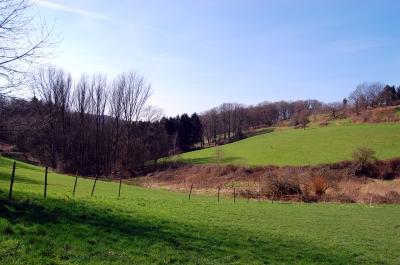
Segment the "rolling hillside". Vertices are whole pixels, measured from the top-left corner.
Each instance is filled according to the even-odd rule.
[[[0,157],[0,264],[7,264],[399,264],[400,254],[397,248],[400,228],[400,205],[328,204],[298,204],[251,200],[239,199],[234,203],[231,198],[225,197],[218,203],[215,197],[194,195],[188,200],[187,194],[183,194],[123,185],[121,197],[117,197],[118,183],[99,181],[93,196],[89,196],[94,180],[79,178],[76,194],[72,196],[74,177],[49,173],[47,198],[43,198],[44,169],[18,162],[12,201],[8,199],[8,190],[13,160]]]
[[[223,146],[225,155],[224,164],[245,164],[249,166],[272,165],[276,165],[280,166],[287,165],[316,165],[322,163],[332,163],[351,159],[351,155],[356,147],[363,145],[373,148],[376,152],[377,159],[385,159],[400,156],[400,123],[356,124],[331,123],[329,126],[323,127],[314,126],[305,130],[293,130],[286,127],[282,130],[279,128],[272,128],[273,132],[265,133]],[[180,157],[184,162],[189,162],[197,164],[205,164],[213,162],[213,157],[215,152],[215,148],[209,148],[182,154]]]

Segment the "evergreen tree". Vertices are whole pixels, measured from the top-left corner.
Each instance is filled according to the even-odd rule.
[[[193,145],[200,142],[202,147],[203,143],[203,127],[200,118],[196,112],[191,115],[191,120],[193,128],[191,139],[191,141],[192,145]]]
[[[179,123],[178,132],[178,144],[180,148],[184,151],[189,151],[192,146],[193,146],[192,141],[193,124],[189,116],[186,113],[181,115]]]

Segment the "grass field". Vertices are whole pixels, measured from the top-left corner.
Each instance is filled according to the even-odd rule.
[[[332,163],[344,160],[350,160],[352,152],[359,146],[364,145],[373,148],[376,152],[376,156],[380,159],[386,159],[400,156],[400,123],[356,124],[350,124],[345,120],[333,122],[328,126],[324,127],[311,126],[305,130],[298,129],[298,130],[289,129],[281,130],[281,128],[268,128],[268,130],[260,131],[259,135],[223,146],[225,154],[224,163],[245,164],[249,166],[270,165],[276,165],[280,166],[287,165],[315,165],[323,163]],[[213,163],[214,148],[209,148],[196,151],[185,153],[180,156],[183,161],[201,164]],[[275,132],[269,133],[273,129]]]
[[[327,204],[300,204],[261,202],[238,199],[234,205],[232,198],[223,198],[219,204],[215,197],[193,196],[189,202],[188,195],[123,185],[120,198],[118,198],[118,183],[97,181],[94,197],[90,196],[93,180],[79,179],[75,196],[72,196],[74,178],[50,173],[48,177],[48,187],[47,198],[43,198],[44,169],[18,162],[12,201],[7,199],[12,163],[10,159],[0,157],[0,264],[7,264],[400,264],[400,205]]]

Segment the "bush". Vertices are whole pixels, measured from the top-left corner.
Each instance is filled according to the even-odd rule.
[[[379,121],[383,119],[383,118],[388,116],[394,113],[395,111],[395,109],[393,108],[376,108],[372,110],[372,114],[375,119]]]
[[[367,175],[372,177],[374,175],[373,171],[372,164],[376,159],[375,155],[375,151],[373,149],[366,146],[360,146],[353,152],[352,156],[357,166],[357,173]]]
[[[386,192],[385,196],[380,195],[376,194],[368,194],[368,195],[365,201],[367,204],[372,199],[372,203],[378,203],[385,204],[383,203],[389,204],[396,203],[400,203],[400,194],[395,191],[391,191],[387,193]],[[369,201],[368,200],[369,197]]]
[[[301,187],[300,189],[300,184],[297,180],[286,178],[282,178],[271,181],[271,182],[268,188],[269,193],[271,193],[278,197],[288,195],[293,195],[302,194]]]
[[[330,184],[326,178],[322,176],[315,176],[311,178],[304,184],[303,192],[304,190],[304,194],[310,194],[311,192],[315,193],[315,195],[319,197],[323,195],[330,186]]]
[[[342,194],[339,194],[333,197],[333,201],[339,202],[342,203],[355,203],[356,201],[353,197],[347,194],[340,193]]]
[[[303,195],[301,198],[302,202],[309,203],[314,203],[319,202],[320,198],[317,196],[307,195]]]
[[[400,203],[400,194],[398,192],[391,190],[393,191],[391,191],[386,194],[387,202],[388,203]]]
[[[395,177],[395,172],[393,171],[391,161],[383,161],[375,160],[372,165],[373,165],[373,176],[382,180],[387,180],[394,179]]]

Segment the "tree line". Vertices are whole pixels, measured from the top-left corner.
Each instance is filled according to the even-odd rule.
[[[30,87],[34,95],[31,100],[1,96],[0,101],[0,140],[17,146],[17,151],[30,155],[41,164],[62,172],[112,177],[118,175],[134,176],[136,171],[151,163],[156,166],[158,160],[193,149],[196,143],[201,143],[203,130],[200,118],[195,112],[191,116],[183,114],[173,118],[163,117],[163,110],[146,104],[152,92],[151,84],[140,74],[135,71],[122,72],[115,78],[109,81],[104,74],[84,75],[74,82],[70,74],[61,69],[50,66],[36,71],[31,78]]]
[[[247,106],[237,103],[224,103],[200,114],[194,113],[190,116],[186,113],[173,117],[164,117],[162,109],[146,104],[152,92],[151,84],[140,74],[135,71],[122,72],[115,78],[109,81],[104,74],[83,75],[75,82],[70,75],[61,69],[49,66],[38,71],[32,76],[30,86],[35,95],[30,101],[19,98],[0,97],[0,140],[16,144],[20,152],[28,153],[41,163],[63,172],[78,173],[82,175],[113,176],[119,174],[133,176],[137,170],[152,162],[155,167],[159,159],[206,146],[223,144],[244,138],[244,131],[271,126],[275,124],[300,125],[306,126],[310,119],[322,113],[329,113],[333,119],[352,113],[358,114],[363,110],[400,104],[400,89],[380,83],[362,83],[341,102],[324,103],[317,100],[305,100],[270,102],[266,101],[256,105]]]
[[[83,175],[103,175],[110,176],[124,170],[133,173],[135,167],[142,166],[148,161],[158,157],[163,157],[165,148],[160,140],[166,132],[159,121],[163,110],[145,104],[152,93],[151,86],[144,76],[134,71],[122,72],[113,80],[109,82],[103,74],[83,75],[75,82],[67,72],[53,67],[43,68],[32,76],[30,87],[35,94],[31,101],[1,97],[1,135],[3,139],[13,142],[18,146],[19,151],[30,153],[41,163],[64,172],[77,172]]]
[[[242,139],[244,137],[243,130],[254,129],[271,126],[275,124],[284,124],[292,126],[299,125],[304,128],[312,119],[316,119],[318,114],[324,114],[328,113],[333,119],[344,117],[353,113],[360,114],[361,111],[381,107],[400,105],[400,85],[396,90],[395,86],[384,85],[380,82],[365,82],[358,85],[354,91],[346,98],[340,101],[325,103],[314,99],[304,100],[271,102],[267,101],[254,105],[247,106],[237,103],[224,103],[219,106],[200,113],[200,117],[203,128],[203,140],[210,144],[222,144]]]

